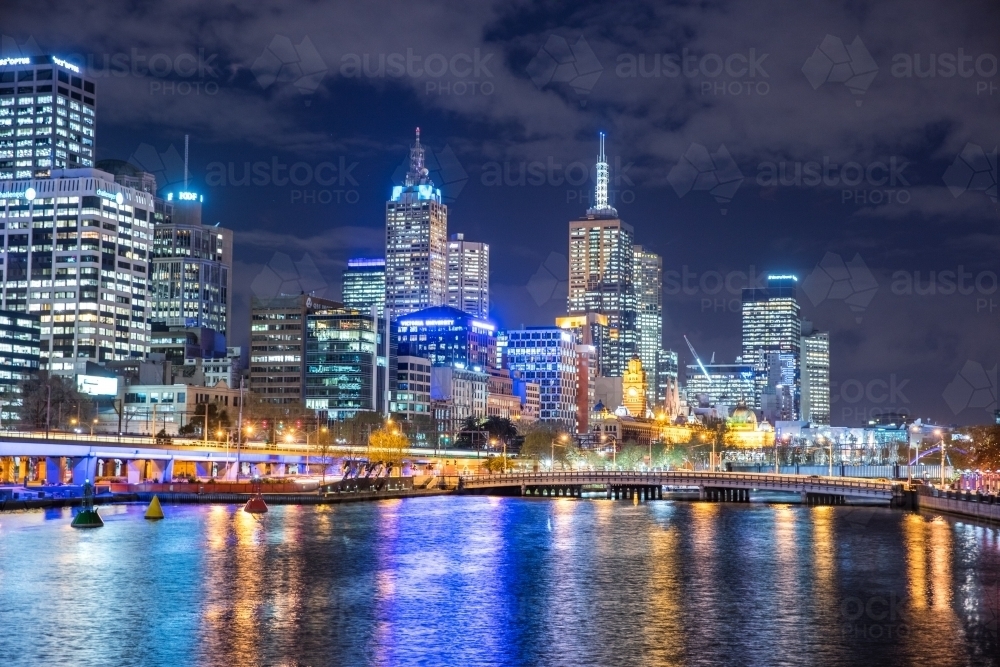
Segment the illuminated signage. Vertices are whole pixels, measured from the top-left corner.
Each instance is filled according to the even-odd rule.
[[[11,199],[16,199],[23,198],[29,201],[33,200],[36,196],[36,190],[30,187],[23,191],[9,192],[0,193],[0,199],[4,200]]]
[[[203,201],[203,197],[193,192],[186,192],[182,191],[177,193],[177,199],[180,201]],[[174,193],[168,193],[167,198],[168,201],[173,201]]]
[[[768,275],[768,280],[792,280],[797,282],[797,277],[794,275],[785,275]]]
[[[111,201],[115,201],[119,205],[123,204],[124,199],[122,193],[114,193],[101,189],[97,189],[96,192],[97,195],[103,198]]]
[[[77,388],[79,392],[89,395],[96,396],[116,396],[118,392],[118,378],[114,377],[109,377],[86,375],[79,375],[77,378]]]
[[[31,64],[31,59],[26,57],[14,58],[9,57],[0,59],[0,67],[19,65],[26,65]]]
[[[80,68],[75,65],[64,60],[56,57],[52,57],[52,62],[55,64],[70,70],[76,73],[80,74]]]
[[[492,331],[496,328],[491,324],[480,321],[473,321],[472,323],[474,327],[482,328],[488,331]]]

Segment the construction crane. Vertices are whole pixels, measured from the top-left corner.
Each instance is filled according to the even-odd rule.
[[[704,365],[686,335],[682,335],[685,341],[695,360],[707,379],[711,379]],[[714,359],[714,352],[713,357]]]

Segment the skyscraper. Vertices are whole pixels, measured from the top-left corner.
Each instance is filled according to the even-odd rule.
[[[96,103],[95,84],[83,76],[81,68],[58,57],[44,56],[0,58],[0,181],[48,177],[53,169],[71,169],[94,166],[96,118]]]
[[[830,387],[830,348],[829,333],[815,330],[811,321],[803,320],[802,325],[801,354],[801,419],[815,424],[826,425],[831,424]]]
[[[753,366],[755,386],[754,407],[761,408],[761,396],[766,392],[780,394],[784,389],[788,391],[792,402],[791,417],[796,420],[799,414],[800,392],[800,363],[801,331],[800,310],[796,298],[797,277],[791,275],[770,275],[767,279],[767,286],[762,288],[753,287],[742,289],[742,363]]]
[[[353,308],[369,313],[372,306],[376,307],[377,314],[381,317],[384,311],[386,293],[385,284],[385,260],[381,258],[368,259],[364,258],[348,259],[348,266],[343,275],[343,302],[346,307]]]
[[[435,188],[425,164],[424,150],[420,143],[420,130],[416,129],[416,141],[410,151],[410,167],[402,186],[395,186],[386,207],[386,289],[385,308],[392,319],[428,307],[447,304],[447,206],[442,203],[440,190]]]
[[[653,381],[647,383],[646,402],[658,410],[662,408],[665,401],[658,391],[657,371],[662,345],[663,308],[662,303],[662,260],[660,256],[644,249],[641,245],[635,245],[634,250],[634,281],[637,304],[637,353],[647,374]]]
[[[6,221],[0,237],[7,242],[2,286],[5,310],[39,314],[40,322],[40,352],[42,368],[56,374],[73,375],[84,371],[87,363],[144,358],[149,351],[148,259],[152,232],[153,196],[115,183],[111,174],[91,168],[53,171],[50,178],[0,182],[0,213]]]
[[[488,318],[489,312],[489,245],[481,242],[465,241],[464,234],[458,233],[452,235],[448,245],[448,286],[447,305],[463,311],[475,317]]]
[[[202,196],[192,192],[180,191],[167,194],[168,216],[163,222],[155,225],[153,247],[151,293],[151,321],[184,328],[208,327],[228,337],[232,310],[232,259],[233,239],[232,230],[202,223]]]
[[[556,327],[529,327],[525,329],[508,331],[507,362],[510,370],[526,381],[540,385],[540,420],[559,424],[567,428],[575,428],[577,407],[578,381],[578,367],[577,346],[571,333]]]
[[[616,209],[610,206],[608,198],[608,167],[604,151],[604,136],[602,132],[598,159],[594,206],[588,209],[584,217],[570,222],[569,237],[569,285],[568,314],[599,313],[607,315],[609,327],[607,365],[603,372],[604,376],[621,377],[628,362],[636,351],[637,335],[637,310],[634,283],[634,269],[633,228],[619,218]]]

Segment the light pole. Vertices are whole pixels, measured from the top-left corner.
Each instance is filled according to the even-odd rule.
[[[94,435],[94,428],[98,423],[98,418],[95,417],[92,421],[90,427],[90,434],[92,438]]]

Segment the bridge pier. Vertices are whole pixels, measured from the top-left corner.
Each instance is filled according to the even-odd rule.
[[[802,494],[804,504],[820,506],[829,506],[842,505],[846,504],[845,496],[836,494],[827,494],[806,492]]]
[[[45,457],[45,479],[46,483],[53,484],[62,483],[64,480],[63,469],[64,471],[64,459],[60,457]]]

